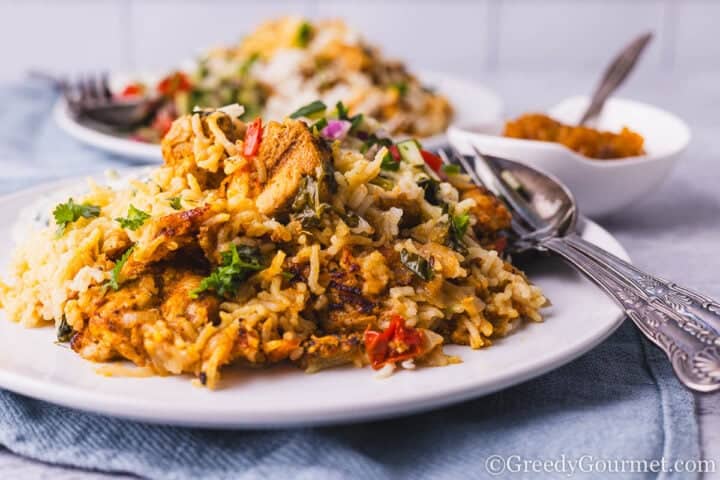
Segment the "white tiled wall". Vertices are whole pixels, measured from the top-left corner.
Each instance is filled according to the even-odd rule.
[[[720,1],[704,0],[306,0],[57,0],[0,0],[0,80],[18,79],[29,67],[71,73],[90,69],[151,70],[179,63],[206,47],[235,40],[263,19],[287,13],[316,17],[341,16],[359,28],[391,54],[408,60],[413,66],[471,74],[495,70],[522,71],[593,71],[601,68],[618,48],[639,32],[652,29],[656,37],[642,64],[643,72],[655,74],[659,71],[720,71]]]

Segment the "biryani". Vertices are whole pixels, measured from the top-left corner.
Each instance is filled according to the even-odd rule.
[[[59,203],[53,210],[53,221],[18,244],[9,276],[0,285],[0,301],[9,319],[32,328],[54,324],[59,342],[66,342],[81,357],[96,362],[127,360],[160,375],[189,374],[210,388],[217,387],[221,368],[230,364],[260,367],[288,361],[309,372],[341,365],[369,366],[386,373],[397,367],[442,366],[461,361],[442,350],[448,344],[466,345],[474,349],[487,347],[525,321],[540,321],[546,297],[501,255],[511,215],[493,195],[474,185],[453,166],[442,166],[439,158],[413,139],[394,144],[370,118],[350,116],[341,102],[330,108],[314,102],[303,118],[245,123],[239,106],[203,110],[177,119],[161,144],[165,163],[147,176],[118,189],[91,182],[86,194]]]
[[[172,121],[179,116],[190,113],[194,107],[217,107],[236,102],[245,106],[244,121],[260,116],[267,119],[283,119],[304,104],[318,98],[331,106],[342,100],[352,114],[363,114],[378,119],[393,136],[428,137],[445,131],[452,117],[452,108],[446,98],[425,87],[399,62],[386,59],[377,48],[370,45],[355,31],[339,20],[310,21],[302,18],[285,17],[262,24],[257,30],[247,36],[237,45],[214,49],[199,58],[193,69],[171,73],[154,85],[136,83],[128,84],[120,94],[127,97],[145,94],[162,97],[163,105],[149,122],[135,132],[134,138],[157,143],[170,127]]]
[[[644,137],[624,126],[619,133],[598,130],[583,126],[574,126],[566,125],[544,114],[532,114],[523,115],[506,123],[504,131],[504,136],[523,139],[546,141],[559,143],[584,156],[595,159],[617,159],[644,155]]]

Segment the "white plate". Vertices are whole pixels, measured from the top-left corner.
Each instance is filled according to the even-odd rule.
[[[463,358],[463,363],[446,367],[400,370],[387,379],[377,379],[371,369],[341,368],[310,375],[288,365],[262,370],[234,369],[226,371],[220,389],[213,391],[193,386],[189,376],[140,378],[106,377],[97,374],[98,365],[83,360],[66,346],[56,344],[54,328],[27,329],[8,321],[0,310],[0,387],[61,405],[108,415],[166,424],[228,428],[278,427],[346,422],[401,415],[447,405],[500,390],[557,368],[589,350],[606,338],[622,323],[623,315],[619,308],[598,289],[554,257],[545,257],[524,266],[531,280],[540,285],[554,305],[545,311],[546,322],[529,324],[487,349],[474,351],[467,347],[451,346],[446,350]],[[6,229],[0,236],[0,265],[6,267],[12,246],[8,229],[21,207],[68,184],[54,183],[1,198],[0,223]],[[628,255],[611,235],[596,224],[587,222],[582,237],[626,259]]]
[[[420,76],[425,84],[436,89],[448,97],[456,112],[453,124],[460,126],[494,123],[500,121],[502,113],[502,102],[499,96],[489,89],[475,82],[450,75],[441,73],[426,72]],[[113,133],[91,122],[77,120],[71,113],[62,97],[54,106],[53,117],[62,130],[79,141],[97,148],[132,159],[140,160],[161,161],[161,153],[158,145],[135,141]],[[423,143],[426,148],[434,149],[446,144],[446,135],[442,134],[424,139]],[[122,78],[131,78],[126,75],[117,75]],[[120,83],[116,80],[111,82],[114,85]]]

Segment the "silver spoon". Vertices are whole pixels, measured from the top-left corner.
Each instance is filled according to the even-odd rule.
[[[504,201],[513,214],[512,233],[514,237],[511,243],[515,250],[529,250],[548,251],[559,255],[602,288],[621,306],[627,315],[644,334],[667,354],[680,381],[690,389],[705,392],[720,389],[720,303],[710,298],[648,274],[621,259],[582,239],[576,232],[578,212],[573,195],[563,184],[553,177],[514,161],[482,154],[475,149],[476,155],[467,158],[452,150],[442,155],[445,160],[461,164],[475,183],[483,185]]]
[[[580,120],[579,125],[583,125],[600,113],[606,101],[624,81],[633,69],[645,48],[652,38],[652,32],[648,32],[635,39],[623,49],[607,68],[602,78],[593,95],[590,103]]]

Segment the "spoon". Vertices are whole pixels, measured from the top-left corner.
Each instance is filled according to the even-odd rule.
[[[708,392],[720,389],[720,302],[649,274],[581,238],[576,232],[578,212],[573,195],[565,186],[553,177],[528,166],[510,160],[482,154],[473,147],[476,155],[466,157],[453,150],[443,152],[442,157],[452,163],[459,163],[476,184],[483,185],[507,204],[513,215],[511,246],[516,251],[536,250],[557,254],[599,286],[616,301],[643,334],[666,353],[680,382],[692,390]]]
[[[606,101],[624,81],[633,69],[645,48],[652,38],[652,32],[647,32],[635,39],[623,49],[607,68],[602,78],[593,95],[590,103],[580,120],[579,125],[583,125],[595,117],[601,112]]]

